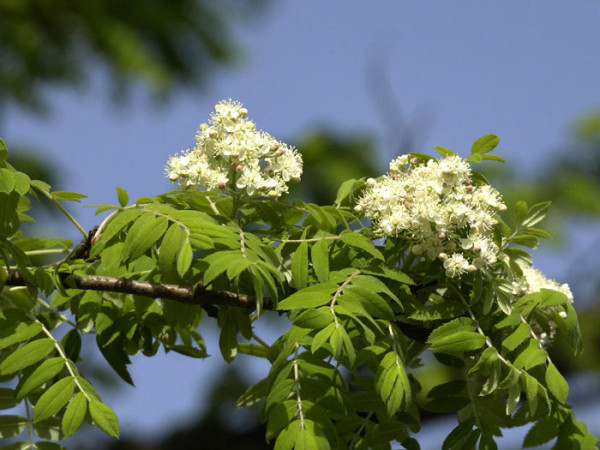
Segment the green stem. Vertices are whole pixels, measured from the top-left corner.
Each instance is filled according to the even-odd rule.
[[[270,346],[264,341],[260,338],[254,333],[252,334],[252,338],[258,342],[260,344],[266,348],[270,348]]]
[[[64,207],[60,203],[53,195],[46,191],[33,185],[32,185],[36,190],[44,195],[67,217],[82,234],[86,238],[88,237],[88,233]]]
[[[69,253],[70,251],[71,250],[64,248],[66,249],[41,249],[35,250],[25,251],[25,254],[29,256],[34,256],[49,255],[56,254]]]
[[[34,442],[33,439],[32,419],[31,414],[27,397],[25,397],[24,400],[26,415],[27,421],[27,425],[29,438],[29,442],[33,445]],[[21,377],[22,377],[21,373],[19,373],[19,381],[21,381]]]

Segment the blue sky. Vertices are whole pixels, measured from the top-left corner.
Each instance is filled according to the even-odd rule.
[[[414,123],[418,132],[414,151],[429,152],[432,146],[441,145],[466,155],[476,137],[492,131],[502,138],[498,153],[507,159],[509,169],[522,174],[532,173],[567,140],[569,126],[578,114],[600,106],[600,1],[565,2],[556,0],[519,2],[461,1],[445,2],[367,1],[326,2],[312,0],[300,2],[273,2],[265,14],[236,30],[246,50],[245,58],[235,70],[219,71],[202,94],[181,91],[165,105],[155,106],[140,87],[127,108],[118,111],[109,100],[110,92],[101,69],[96,70],[88,90],[48,89],[53,113],[46,118],[32,117],[13,108],[7,111],[2,132],[8,146],[25,143],[42,148],[48,161],[63,172],[63,188],[88,194],[90,203],[116,202],[115,185],[125,188],[132,198],[160,193],[171,188],[162,171],[168,156],[193,145],[197,125],[206,120],[214,104],[223,97],[243,101],[256,125],[282,140],[292,139],[316,126],[326,125],[342,132],[364,131],[378,138],[382,152],[382,165],[396,153],[388,136],[399,119],[389,114],[383,123],[380,105],[373,103],[374,93],[395,99],[408,123]],[[107,399],[121,417],[123,430],[152,435],[183,421],[198,408],[208,384],[203,383],[222,366],[214,337],[208,343],[215,357],[208,361],[189,360],[173,355],[149,359],[138,355],[131,369],[137,388],[124,387],[117,396]],[[77,212],[77,216],[87,229],[98,222],[91,209]],[[264,367],[254,365],[249,369],[257,378]],[[560,265],[546,265],[552,272],[561,273]],[[381,80],[389,80],[390,90],[382,88]],[[378,74],[375,86],[368,74]],[[67,236],[77,240],[76,232],[69,231]]]

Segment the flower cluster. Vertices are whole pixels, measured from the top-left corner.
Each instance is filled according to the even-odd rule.
[[[551,289],[565,294],[569,301],[573,304],[573,295],[568,284],[564,283],[560,284],[554,280],[546,277],[539,270],[529,266],[522,266],[523,276],[512,282],[513,288],[513,293],[517,299],[525,295],[541,291],[541,289]],[[547,348],[554,340],[556,333],[557,326],[552,316],[552,309],[562,318],[564,319],[568,316],[563,309],[557,306],[551,307],[542,308],[538,311],[545,312],[549,320],[544,326],[535,321],[531,322],[533,332],[536,334],[543,348]]]
[[[492,239],[492,229],[497,223],[496,214],[506,208],[498,191],[488,185],[474,185],[469,164],[457,156],[449,156],[440,160],[432,159],[424,162],[404,154],[390,163],[390,173],[377,180],[367,179],[367,189],[355,208],[371,219],[377,234],[388,237],[405,237],[413,243],[411,250],[414,254],[423,256],[431,260],[438,258],[442,261],[448,277],[457,277],[465,273],[496,262],[500,250]]]
[[[539,270],[529,266],[522,267],[523,277],[513,282],[513,292],[516,296],[520,297],[527,294],[538,292],[542,289],[551,289],[565,294],[572,304],[573,302],[573,295],[568,284],[567,283],[561,284],[552,279],[545,277]]]
[[[212,190],[229,188],[243,190],[248,196],[263,195],[276,198],[288,192],[287,182],[299,180],[302,173],[302,158],[296,150],[276,140],[267,133],[257,130],[255,124],[246,118],[248,111],[238,102],[228,100],[217,103],[208,124],[202,123],[197,134],[195,147],[169,159],[166,168],[168,178],[174,182],[179,181],[183,188],[191,188],[202,186]]]

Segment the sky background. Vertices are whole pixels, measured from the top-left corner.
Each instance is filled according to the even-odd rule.
[[[256,126],[287,142],[316,127],[327,127],[341,133],[365,132],[375,137],[380,147],[382,171],[397,149],[391,137],[408,123],[415,130],[414,151],[429,152],[437,144],[467,156],[474,139],[491,131],[501,137],[497,153],[506,159],[509,169],[525,176],[532,173],[567,142],[569,128],[579,114],[600,106],[600,2],[596,0],[504,2],[474,1],[432,2],[386,1],[369,2],[309,1],[272,2],[263,14],[235,30],[246,52],[237,68],[218,71],[203,93],[180,91],[166,104],[155,105],[141,87],[135,88],[127,107],[118,110],[110,99],[110,86],[101,67],[92,66],[93,78],[85,90],[47,89],[52,111],[46,118],[34,117],[11,107],[5,114],[1,130],[8,147],[23,143],[43,150],[49,164],[61,170],[61,189],[80,191],[90,196],[86,204],[116,202],[115,185],[125,188],[132,199],[172,189],[164,174],[164,164],[169,156],[193,145],[198,124],[207,120],[214,104],[225,97],[243,102]],[[130,369],[137,388],[126,386],[105,399],[120,417],[122,431],[151,437],[189,419],[201,406],[212,376],[223,367],[214,333],[204,333],[213,358],[203,361],[172,355],[150,358],[136,356]],[[548,275],[559,278],[566,268],[550,255],[535,263]],[[424,449],[438,447],[448,430],[418,433]],[[71,208],[86,229],[100,222],[91,209]],[[583,408],[575,413],[599,434],[600,420]],[[246,367],[256,380],[267,371],[267,366],[254,363]],[[387,113],[383,105],[392,105],[401,109],[402,116]],[[62,236],[79,240],[76,231],[62,231]],[[264,335],[271,341],[275,333],[268,330]]]

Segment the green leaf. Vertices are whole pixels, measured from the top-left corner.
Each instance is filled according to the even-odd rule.
[[[17,391],[17,398],[21,399],[22,398],[35,389],[48,381],[57,375],[61,371],[64,366],[64,359],[61,357],[55,357],[47,360],[41,364],[28,376],[24,379]]]
[[[89,403],[89,410],[92,418],[98,426],[101,429],[108,434],[116,438],[119,438],[119,429],[118,418],[111,408],[101,402],[94,399],[91,399]]]
[[[547,416],[534,424],[527,433],[522,444],[524,448],[539,446],[549,441],[558,435],[559,428],[557,420],[551,416]]]
[[[0,168],[0,192],[7,193],[7,194],[11,193],[14,189],[15,185],[15,178],[14,173],[12,170],[5,168]]]
[[[452,413],[457,411],[467,406],[470,402],[469,398],[463,397],[452,396],[448,397],[437,398],[433,400],[428,401],[423,407],[425,409],[432,412],[439,413]]]
[[[439,154],[444,157],[451,156],[455,156],[458,155],[454,152],[444,147],[438,146],[436,146],[432,148]]]
[[[328,244],[326,240],[322,239],[315,244],[311,248],[311,258],[314,272],[319,282],[324,283],[328,281],[329,277],[329,255]]]
[[[536,236],[530,235],[519,235],[510,237],[510,242],[514,244],[521,245],[530,248],[535,249],[539,247],[539,240]]]
[[[165,217],[156,217],[150,213],[145,213],[136,220],[129,230],[123,245],[122,254],[123,259],[128,260],[135,260],[141,256],[160,239],[166,230],[168,225],[168,219]]]
[[[529,208],[523,221],[522,225],[526,227],[530,227],[538,223],[544,219],[549,209],[551,202],[547,201],[536,204]]]
[[[8,356],[0,365],[0,375],[6,375],[14,373],[39,361],[47,356],[54,348],[54,340],[49,338],[45,338],[36,340],[25,345]]]
[[[474,351],[482,348],[485,343],[485,336],[482,335],[476,332],[466,331],[457,331],[443,337],[431,341],[431,347],[432,351],[442,353],[450,353]]]
[[[248,407],[258,403],[264,399],[269,391],[269,382],[267,378],[261,380],[246,390],[238,399],[236,403],[236,407]]]
[[[227,251],[223,251],[214,253],[203,259],[209,266],[204,275],[204,283],[208,284],[214,280],[218,276],[226,271],[234,261],[244,258],[240,250],[231,250]]]
[[[466,307],[462,303],[453,301],[444,301],[443,303],[421,307],[409,315],[410,319],[422,321],[445,320],[451,319],[461,315],[466,311]]]
[[[297,290],[303,289],[307,286],[308,274],[308,245],[306,241],[303,241],[298,247],[294,253],[291,260],[291,269],[293,281]]]
[[[358,232],[351,231],[346,229],[340,236],[342,242],[353,247],[358,248],[365,251],[376,258],[383,261],[384,257],[382,253],[372,244],[368,238]]]
[[[432,351],[442,353],[449,353],[479,350],[485,343],[485,336],[473,331],[477,327],[471,319],[462,317],[453,320],[435,329],[430,335],[427,342],[431,345]]]
[[[342,184],[338,190],[335,202],[336,205],[340,205],[343,201],[354,193],[358,189],[364,185],[364,180],[350,179],[342,183]]]
[[[100,252],[98,251],[94,251],[95,247],[101,248],[125,227],[138,218],[143,213],[142,209],[129,209],[121,211],[110,220],[102,233],[101,238],[92,248],[90,252],[90,256],[94,256]],[[104,245],[100,245],[102,242]]]
[[[499,162],[505,163],[505,160],[501,157],[497,155],[491,154],[489,155],[485,154],[487,155],[483,155],[480,157],[484,160],[491,160]]]
[[[226,362],[230,362],[236,357],[238,352],[237,329],[233,323],[229,322],[221,326],[221,329],[219,341],[219,346],[223,357]]]
[[[495,347],[487,347],[482,353],[477,362],[468,372],[470,374],[480,373],[484,374],[488,374],[492,372],[497,366],[498,360],[498,353]]]
[[[458,424],[448,435],[443,442],[442,446],[442,450],[449,450],[457,447],[456,446],[468,436],[471,434],[473,427],[475,418],[471,416],[464,421]]]
[[[192,261],[193,257],[193,253],[191,245],[189,240],[184,237],[184,239],[180,240],[180,246],[178,252],[177,262],[176,266],[178,274],[182,277],[185,275],[191,266]]]
[[[54,198],[58,200],[71,201],[80,202],[81,197],[82,198],[87,198],[87,195],[75,192],[65,191],[55,191],[51,192],[51,194]]]
[[[324,305],[330,302],[333,296],[325,290],[320,292],[301,292],[295,293],[280,302],[277,307],[278,310],[285,310],[304,309],[316,307]]]
[[[334,320],[334,317],[327,306],[314,309],[308,309],[292,319],[292,321],[296,326],[306,328],[315,329],[315,330],[324,328]]]
[[[343,297],[351,297],[359,302],[368,313],[375,317],[388,320],[392,320],[395,318],[393,311],[387,302],[379,295],[374,291],[354,285],[345,287]]]
[[[62,409],[63,406],[66,405],[72,396],[74,388],[74,381],[72,377],[69,376],[62,379],[57,382],[44,392],[37,402],[34,408],[34,422],[40,422],[52,416]]]
[[[1,138],[0,140],[0,162],[5,161],[8,159],[8,152],[7,147],[5,143]]]
[[[24,430],[26,425],[29,422],[26,418],[15,415],[0,415],[0,438],[4,439],[9,437],[18,435]]]
[[[113,339],[114,335],[110,329],[108,332],[101,335],[97,335],[96,340],[99,349],[106,360],[120,377],[125,381],[133,386],[134,384],[130,374],[127,369],[127,367],[131,362],[128,355],[124,351],[123,347],[118,339]]]
[[[314,353],[326,343],[330,338],[332,334],[336,328],[336,324],[332,322],[324,328],[319,331],[314,337],[311,344],[311,352]]]
[[[16,398],[14,389],[4,388],[0,388],[0,410],[10,409],[15,407],[20,401]]]
[[[466,393],[467,384],[465,380],[459,380],[461,379],[447,382],[434,386],[427,394],[427,398],[432,399],[446,398],[452,396],[456,397],[462,394]]]
[[[181,240],[185,238],[185,233],[182,232],[178,224],[172,223],[168,228],[162,239],[159,249],[158,258],[158,265],[161,271],[166,274],[171,274],[176,266],[177,257]]]
[[[499,142],[499,137],[494,134],[486,134],[476,140],[472,146],[471,150],[471,154],[477,154],[486,153],[490,152],[496,148]]]
[[[502,343],[502,347],[508,351],[512,351],[524,342],[530,337],[530,333],[531,329],[529,325],[525,323],[521,323],[509,336],[504,339]]]
[[[277,310],[285,310],[304,309],[321,306],[330,302],[332,298],[333,293],[338,289],[338,285],[333,283],[326,283],[308,287],[291,295],[278,303]]]
[[[536,340],[532,339],[528,342],[528,346],[522,351],[519,354],[514,361],[514,366],[518,369],[524,369],[528,370],[538,365],[543,364],[546,360],[547,356],[547,352],[539,347]]]
[[[65,437],[68,437],[72,435],[78,430],[84,419],[88,409],[87,400],[82,392],[78,392],[71,400],[65,411],[62,421],[62,430]]]
[[[29,176],[22,172],[18,171],[14,172],[15,182],[14,190],[23,197],[29,190],[30,188],[30,180]]]
[[[1,320],[0,323],[1,326],[0,331],[0,350],[20,342],[28,340],[39,334],[42,330],[41,324],[36,322],[28,323],[24,321],[16,324],[12,323],[7,323],[8,321]]]
[[[382,360],[375,375],[375,388],[381,399],[385,404],[388,416],[392,417],[399,409],[406,409],[411,399],[411,387],[404,366],[404,364],[399,355],[394,352],[388,352]]]
[[[521,372],[520,380],[521,386],[525,392],[527,399],[527,405],[529,409],[531,415],[534,415],[537,408],[539,384],[537,380],[532,376],[527,373],[526,371]]]
[[[118,200],[121,207],[125,207],[128,203],[129,202],[129,198],[127,192],[122,188],[117,186],[116,189]]]
[[[569,387],[567,383],[563,377],[550,360],[546,370],[545,378],[548,389],[560,402],[566,402],[568,395],[569,391]]]
[[[41,422],[35,423],[33,424],[33,428],[35,432],[40,438],[55,441],[64,439],[64,435],[62,432],[60,424],[60,420],[57,416],[53,416]],[[59,444],[45,443],[42,442],[42,444],[53,445],[57,445]],[[36,442],[36,447],[40,448],[38,445],[40,442]]]

